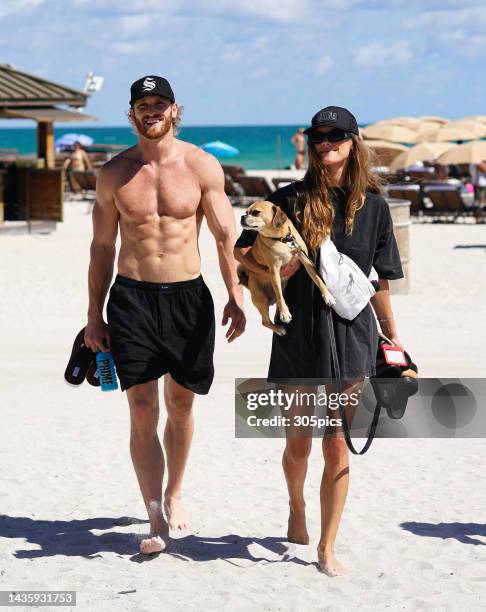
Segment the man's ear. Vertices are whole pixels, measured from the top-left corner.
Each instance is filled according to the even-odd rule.
[[[281,228],[282,226],[288,219],[287,215],[278,207],[274,205],[272,207],[273,215],[274,213],[273,220],[273,226],[277,229]]]

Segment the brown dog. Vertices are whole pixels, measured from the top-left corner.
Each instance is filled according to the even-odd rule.
[[[263,276],[247,269],[241,263],[237,269],[240,283],[248,288],[251,294],[252,301],[259,311],[262,317],[262,324],[281,336],[287,332],[284,327],[276,325],[271,321],[269,314],[269,306],[276,302],[280,320],[285,323],[291,322],[292,316],[282,294],[288,279],[281,276],[280,269],[296,257],[305,268],[310,277],[318,287],[326,304],[332,306],[335,302],[328,289],[320,277],[308,256],[307,248],[303,240],[288,217],[279,207],[268,201],[258,201],[251,204],[241,219],[242,228],[259,232],[251,251],[256,262],[267,267],[271,275],[270,282]]]

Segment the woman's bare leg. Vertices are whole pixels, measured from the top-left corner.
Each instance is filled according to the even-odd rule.
[[[318,561],[320,569],[329,576],[333,577],[346,573],[343,567],[336,559],[334,549],[337,534],[349,487],[349,452],[341,428],[331,431],[325,434],[322,444],[325,465],[320,487],[321,513],[321,535],[318,547]],[[363,379],[351,381],[343,381],[341,392],[349,397],[353,393],[361,394]],[[351,425],[355,410],[353,406],[347,405],[346,412],[348,423]],[[329,385],[326,389],[328,393],[336,393],[335,386]],[[331,416],[339,419],[339,413],[335,410]]]
[[[300,544],[309,544],[309,539],[306,524],[304,488],[309,456],[312,445],[312,429],[308,427],[291,426],[286,428],[286,445],[282,459],[282,464],[289,494],[289,514],[287,535],[289,542]],[[314,410],[314,405],[300,406],[295,400],[290,409],[284,412],[285,416],[290,418],[292,422],[296,415],[312,415]],[[283,391],[289,393],[316,393],[316,387],[304,387],[282,386]]]

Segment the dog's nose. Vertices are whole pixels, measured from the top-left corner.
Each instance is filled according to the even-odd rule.
[[[241,217],[241,223],[244,223],[246,221],[247,215],[245,214],[244,213]]]

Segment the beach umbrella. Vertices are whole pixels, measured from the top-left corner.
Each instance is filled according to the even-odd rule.
[[[486,136],[486,124],[480,121],[474,120],[470,120],[462,119],[450,123],[449,125],[452,127],[464,128],[475,134],[475,138],[482,138]]]
[[[67,133],[56,139],[55,144],[56,149],[60,150],[64,148],[68,148],[74,145],[75,142],[79,142],[83,146],[89,146],[93,144],[93,138],[84,134]]]
[[[405,127],[391,124],[384,124],[382,125],[372,125],[362,129],[361,134],[366,140],[371,139],[376,139],[402,143],[414,143],[416,136],[416,132]]]
[[[442,154],[449,150],[458,146],[452,143],[432,142],[423,142],[407,149],[396,157],[390,165],[390,169],[394,171],[405,168],[407,168],[420,161],[432,161],[437,159]]]
[[[419,124],[419,119],[412,117],[398,117],[394,118],[391,118],[378,121],[371,125],[396,125],[409,128],[409,129],[413,129]]]
[[[462,164],[481,163],[482,161],[486,161],[486,141],[482,140],[473,140],[473,141],[456,146],[452,149],[444,153],[437,158],[437,163],[442,165],[457,164]]]
[[[451,123],[441,126],[435,134],[428,139],[432,141],[439,142],[465,140],[472,140],[476,138],[474,131],[468,125],[454,125],[451,121]]]
[[[407,150],[406,146],[398,143],[382,140],[366,140],[365,144],[374,151],[379,161],[379,165],[388,166],[398,155]]]
[[[432,138],[439,130],[442,124],[433,121],[425,120],[421,120],[416,130],[416,135],[415,142],[422,142],[432,140]]]
[[[421,122],[425,121],[430,122],[442,124],[446,124],[450,122],[450,120],[442,117],[434,116],[423,116],[419,118]]]
[[[236,148],[230,145],[220,141],[212,141],[214,142],[209,142],[202,145],[201,148],[207,152],[212,154],[218,157],[230,157],[235,156],[239,154],[239,150]]]
[[[474,115],[473,116],[469,116],[463,117],[460,121],[464,120],[480,121],[478,122],[486,123],[486,115]]]

